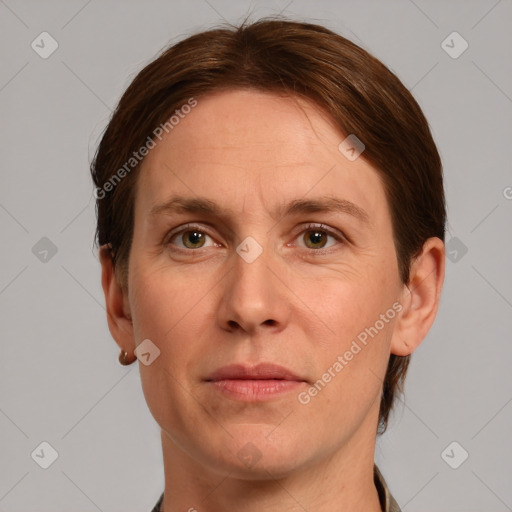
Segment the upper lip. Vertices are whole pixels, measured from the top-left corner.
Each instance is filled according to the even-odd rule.
[[[228,379],[247,380],[264,380],[277,379],[295,381],[303,381],[305,380],[290,370],[282,366],[271,363],[261,363],[254,366],[248,366],[240,364],[235,364],[224,366],[216,370],[207,377],[206,381],[216,381]]]

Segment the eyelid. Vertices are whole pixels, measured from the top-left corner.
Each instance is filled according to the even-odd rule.
[[[315,229],[327,232],[333,236],[338,238],[342,240],[346,240],[348,238],[341,231],[337,229],[321,223],[310,222],[305,225],[300,226],[301,231],[299,233],[303,231],[311,230]]]

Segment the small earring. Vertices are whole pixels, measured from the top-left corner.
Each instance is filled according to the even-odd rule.
[[[121,350],[119,357],[119,363],[124,366],[127,366],[133,363],[137,358],[136,355],[133,359],[129,360],[127,359],[128,353],[127,351]]]

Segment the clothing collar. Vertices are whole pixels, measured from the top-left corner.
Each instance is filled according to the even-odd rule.
[[[378,492],[379,496],[380,505],[383,512],[401,512],[399,505],[393,497],[386,483],[384,478],[381,473],[376,464],[374,464],[374,482]]]
[[[400,508],[390,492],[388,488],[384,478],[381,473],[376,464],[374,464],[374,482],[378,492],[382,512],[401,512]],[[161,512],[160,510],[163,500],[164,494],[163,492],[155,506],[151,512]]]

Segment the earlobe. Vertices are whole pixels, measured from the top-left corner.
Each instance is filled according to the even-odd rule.
[[[110,246],[107,244],[100,247],[99,255],[102,269],[102,286],[105,298],[108,326],[112,336],[121,349],[130,353],[134,351],[135,347],[133,332],[133,327],[127,293],[117,280],[113,263]]]
[[[445,250],[444,243],[438,237],[432,237],[425,242],[421,253],[411,264],[409,283],[404,285],[401,299],[402,309],[396,323],[391,344],[391,353],[396,355],[405,356],[414,352],[424,339],[434,321],[438,310],[445,272]]]

